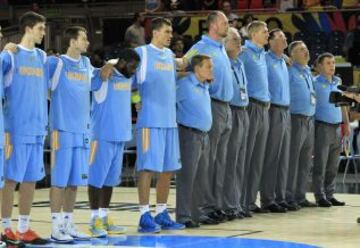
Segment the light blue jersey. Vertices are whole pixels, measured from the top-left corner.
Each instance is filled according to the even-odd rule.
[[[234,94],[232,99],[230,103],[230,105],[240,107],[248,106],[249,102],[249,99],[247,89],[247,84],[248,84],[245,71],[244,66],[241,60],[240,60],[238,56],[235,60],[231,60],[232,71],[233,77],[233,84]]]
[[[211,57],[214,64],[214,80],[209,87],[210,97],[221,101],[228,102],[232,99],[233,95],[232,74],[231,65],[223,43],[215,40],[206,35],[203,35],[201,40],[195,44],[193,46],[186,54],[185,56],[190,62],[192,57],[198,54],[202,54],[207,55]]]
[[[270,95],[268,87],[268,80],[267,67],[264,48],[261,48],[257,46],[252,42],[246,39],[243,51],[240,55],[240,58],[243,62],[248,83],[248,93],[249,97],[265,102],[270,102]]]
[[[295,62],[289,69],[290,95],[290,110],[291,114],[298,114],[306,116],[312,116],[315,114],[316,96],[313,79],[309,66],[303,66]]]
[[[342,116],[341,107],[336,107],[334,103],[330,103],[329,100],[330,92],[341,92],[336,86],[341,85],[341,80],[339,77],[333,76],[331,81],[329,81],[322,75],[318,75],[315,79],[315,88],[317,99],[316,109],[315,116],[315,120],[317,120],[333,124],[338,124],[342,122]]]
[[[90,123],[90,98],[91,80],[93,69],[88,58],[82,55],[78,61],[65,55],[61,55],[60,57],[49,57],[49,62],[50,85],[52,93],[51,97],[50,116],[50,126],[51,130],[57,130],[79,134],[89,133]]]
[[[3,83],[4,83],[3,78],[3,73],[0,73],[0,149],[2,149],[4,145],[4,124],[3,109],[2,100],[4,96],[4,92]],[[2,69],[2,61],[0,58],[0,69]],[[0,159],[2,158],[1,156]]]
[[[47,73],[45,69],[46,55],[44,51],[36,48],[30,50],[18,44],[18,50],[15,54],[7,51],[1,53],[2,62],[2,67],[4,75],[4,87],[5,103],[4,108],[5,130],[15,135],[28,136],[38,136],[45,135],[47,123]]]
[[[284,106],[289,106],[290,104],[289,76],[288,69],[285,60],[283,56],[280,57],[271,51],[266,53],[266,58],[268,74],[269,92],[270,90],[271,103]]]
[[[95,76],[92,80],[93,100],[92,102],[91,121],[93,139],[98,140],[111,141],[115,142],[131,140],[132,136],[131,129],[131,87],[132,79],[127,78],[114,68],[112,76],[110,77],[108,81],[102,82],[99,71],[95,72]]]
[[[176,120],[176,75],[174,55],[170,49],[166,48],[160,49],[151,44],[135,48],[141,59],[141,64],[136,75],[135,82],[138,87],[141,98],[141,108],[138,114],[137,124],[137,128],[173,128],[177,127]]]

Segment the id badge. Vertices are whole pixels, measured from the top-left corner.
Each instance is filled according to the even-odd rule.
[[[315,93],[312,92],[310,96],[310,101],[311,105],[316,105],[316,98]]]
[[[242,88],[240,90],[240,97],[242,101],[243,99],[243,101],[247,99],[247,95],[245,90],[246,89]]]

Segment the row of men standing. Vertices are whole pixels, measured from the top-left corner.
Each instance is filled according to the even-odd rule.
[[[341,80],[334,76],[335,64],[334,57],[327,53],[319,57],[323,70],[322,74],[314,79],[308,66],[309,52],[305,44],[301,41],[292,42],[289,47],[290,60],[284,53],[288,43],[284,34],[279,28],[268,32],[266,23],[257,20],[248,25],[249,38],[241,48],[241,37],[236,29],[229,28],[226,16],[221,12],[216,11],[209,14],[208,19],[209,32],[186,53],[185,58],[189,61],[197,55],[208,55],[213,64],[213,79],[209,87],[212,122],[208,123],[182,118],[187,105],[193,104],[191,110],[196,111],[196,106],[189,96],[186,102],[182,96],[177,98],[179,133],[182,168],[177,175],[177,206],[176,213],[177,221],[189,227],[199,227],[198,223],[207,224],[215,224],[237,218],[251,217],[253,213],[258,213],[295,211],[303,207],[345,205],[334,198],[335,180],[340,149],[340,124],[343,118],[348,123],[345,109],[342,117],[341,109],[328,102],[330,91],[336,91]],[[308,182],[308,177],[312,163],[315,129],[317,140],[315,152],[315,164],[313,172],[313,182],[316,204],[309,201],[305,198]],[[189,76],[178,81],[178,94],[189,81],[193,81]],[[261,207],[256,205],[257,194],[260,189]],[[269,43],[270,50],[265,53],[264,46]],[[195,70],[193,77],[201,75],[201,71]],[[206,112],[203,105],[197,112]],[[346,130],[348,135],[348,124]]]

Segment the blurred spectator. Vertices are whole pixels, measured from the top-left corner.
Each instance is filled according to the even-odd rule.
[[[357,18],[357,25],[355,29],[347,34],[347,35],[344,42],[343,50],[346,56],[347,60],[353,64],[353,65],[360,66],[360,15],[358,15]]]
[[[174,39],[171,46],[171,49],[174,53],[177,59],[178,58],[182,58],[184,55],[184,43],[183,38],[179,37],[175,39]]]
[[[161,11],[163,6],[162,1],[160,0],[145,0],[145,12],[152,12]]]
[[[360,5],[360,1],[358,0],[343,0],[342,3],[342,7],[346,8],[353,7],[359,7]]]
[[[231,2],[229,1],[223,1],[222,4],[222,10],[229,20],[237,20],[238,18],[238,16],[236,14],[232,13],[232,9]]]
[[[124,38],[125,44],[132,48],[134,48],[145,44],[145,32],[143,26],[144,18],[142,14],[136,13],[134,16],[134,21],[132,25],[128,27],[125,33],[125,37]]]
[[[284,12],[290,9],[294,9],[295,7],[295,5],[294,0],[280,0],[280,9],[283,13]]]
[[[216,0],[194,0],[196,3],[197,9],[202,10],[217,10],[218,8],[218,1]]]
[[[248,24],[252,22],[254,20],[255,20],[253,16],[250,14],[246,14],[245,16],[244,14],[241,30],[240,28],[240,33],[243,38],[244,39],[248,38],[248,32],[247,28]]]

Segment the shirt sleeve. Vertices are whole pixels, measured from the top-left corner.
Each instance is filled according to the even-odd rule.
[[[102,84],[102,80],[100,74],[100,69],[95,69],[93,73],[93,76],[91,80],[91,91],[96,91],[100,89]]]
[[[55,56],[50,56],[47,58],[46,65],[48,77],[48,87],[53,91],[56,89],[60,80],[60,75],[62,70],[63,64],[62,60],[59,58]]]
[[[2,62],[2,71],[4,78],[4,88],[9,87],[11,83],[15,68],[14,61],[14,55],[10,52],[6,51],[2,51],[0,55]]]

